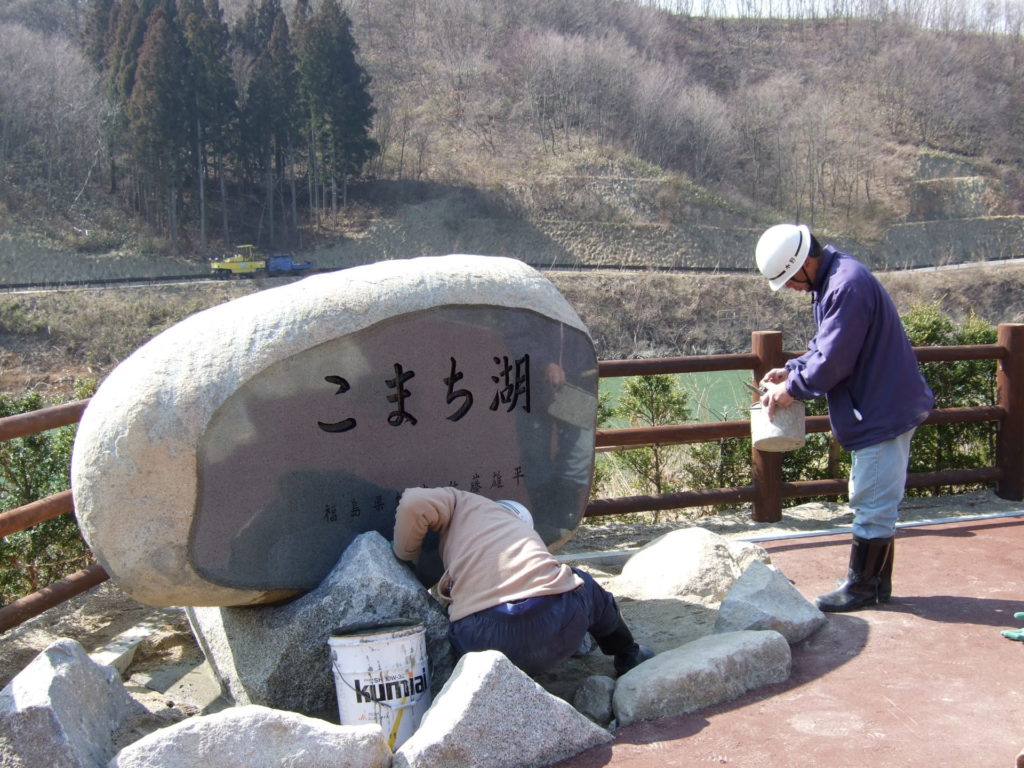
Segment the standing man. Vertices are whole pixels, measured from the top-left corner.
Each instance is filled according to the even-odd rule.
[[[654,655],[650,648],[636,643],[621,616],[614,597],[582,571],[557,562],[533,528],[531,514],[516,501],[496,501],[450,487],[406,489],[397,507],[393,549],[399,560],[416,562],[428,531],[438,532],[444,572],[433,591],[450,614],[449,639],[458,657],[472,651],[499,650],[527,674],[539,674],[570,658],[579,648],[588,631],[604,653],[613,656],[615,672],[620,675]]]
[[[890,295],[862,263],[829,245],[822,247],[805,225],[781,224],[766,229],[756,245],[755,261],[773,291],[787,288],[810,293],[817,331],[804,354],[767,373],[761,382],[769,389],[761,401],[771,419],[775,409],[789,406],[794,399],[807,400],[826,396],[832,432],[842,446],[853,453],[848,495],[854,512],[852,549],[846,583],[815,601],[822,611],[845,612],[891,599],[894,538],[899,503],[903,497],[912,435],[934,406],[934,397],[918,368],[917,361]]]

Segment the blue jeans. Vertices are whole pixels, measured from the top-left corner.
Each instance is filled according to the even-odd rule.
[[[513,603],[506,603],[472,614],[450,624],[448,637],[458,657],[471,651],[499,650],[527,674],[537,674],[551,669],[568,659],[580,646],[587,631],[598,637],[610,634],[618,626],[620,613],[613,596],[594,581],[584,570],[572,569],[583,581],[583,585],[567,593],[536,597]]]
[[[852,452],[853,463],[849,480],[849,492],[850,504],[854,511],[853,534],[861,538],[888,538],[894,535],[899,512],[898,507],[904,495],[911,439],[915,430],[911,429],[895,438]]]

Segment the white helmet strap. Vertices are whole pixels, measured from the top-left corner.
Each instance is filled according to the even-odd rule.
[[[793,252],[793,256],[791,258],[786,264],[784,268],[775,275],[769,277],[769,280],[776,280],[782,277],[789,269],[801,250],[803,235],[803,231],[798,229],[799,235],[796,247]]]

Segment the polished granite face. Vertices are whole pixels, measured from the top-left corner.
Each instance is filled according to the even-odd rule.
[[[354,536],[373,529],[390,539],[398,496],[405,487],[453,486],[494,498],[516,499],[531,508],[539,534],[551,545],[562,541],[577,527],[586,505],[591,480],[597,398],[597,364],[592,342],[585,333],[531,310],[462,305],[439,307],[394,318],[301,352],[268,368],[239,388],[216,412],[199,444],[199,494],[190,536],[190,560],[196,570],[214,584],[255,589],[313,588],[321,581]]]

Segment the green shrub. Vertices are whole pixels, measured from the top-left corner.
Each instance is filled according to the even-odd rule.
[[[54,582],[84,567],[92,558],[81,536],[74,515],[63,515],[24,530],[13,533],[0,540],[0,601],[5,604]],[[0,512],[5,512],[67,489],[70,483],[69,467],[76,426],[68,426],[0,443]],[[17,397],[0,395],[0,418],[41,409],[55,404],[45,402],[38,393],[30,393]],[[79,383],[75,399],[87,398],[95,387],[93,382]]]
[[[612,495],[626,495],[628,488],[635,488],[634,492],[662,494],[679,489],[683,483],[682,467],[685,448],[678,446],[655,445],[632,448],[601,455],[596,471],[605,489],[612,491]],[[610,408],[607,400],[599,402],[599,424],[606,425],[613,419],[620,419],[632,426],[650,427],[684,423],[690,419],[688,395],[673,375],[662,374],[626,378],[616,407]],[[652,522],[661,523],[664,512],[654,512]]]
[[[996,445],[997,425],[993,422],[969,424],[926,425],[919,428],[914,437],[910,461],[910,472],[920,472],[987,467],[996,464]],[[935,395],[937,408],[993,405],[996,401],[995,373],[997,365],[991,360],[923,363],[921,370]],[[908,335],[915,346],[994,344],[997,340],[997,328],[971,314],[959,325],[941,313],[938,302],[914,307],[903,319]],[[953,488],[912,489],[911,495],[938,495],[968,488],[958,486]]]
[[[106,253],[120,248],[123,244],[123,237],[115,233],[97,229],[91,229],[77,233],[67,238],[67,245],[78,253]]]

